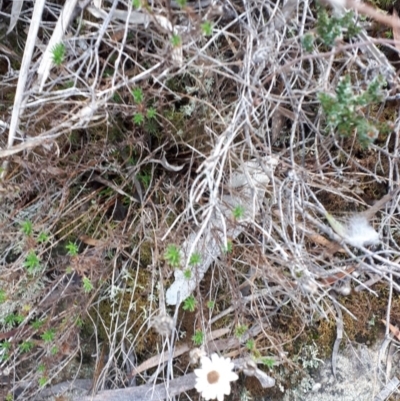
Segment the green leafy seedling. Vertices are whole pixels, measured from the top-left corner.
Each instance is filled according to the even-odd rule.
[[[66,246],[67,251],[68,255],[73,257],[78,255],[79,251],[78,245],[75,243],[69,242]]]
[[[132,91],[132,95],[136,104],[141,104],[143,102],[144,98],[143,92],[141,88],[134,88]]]
[[[192,335],[192,340],[195,346],[201,346],[203,344],[204,340],[204,333],[200,330],[196,330],[193,336]]]
[[[84,292],[87,293],[91,292],[93,289],[94,288],[92,283],[88,277],[83,277],[82,281],[83,287]]]
[[[62,65],[65,59],[66,49],[64,44],[62,43],[57,43],[52,49],[52,60],[55,65],[58,66]]]
[[[177,267],[179,266],[181,261],[181,257],[179,248],[175,245],[171,244],[167,246],[167,248],[164,257],[167,263],[172,267]]]
[[[232,212],[235,219],[236,220],[243,218],[245,213],[245,208],[241,205],[237,205],[233,210]]]
[[[133,117],[133,122],[136,124],[134,125],[139,125],[143,124],[143,123],[145,120],[144,115],[142,113],[138,112],[139,113],[135,113]]]
[[[195,300],[194,296],[188,296],[190,297],[186,298],[184,302],[182,307],[184,311],[194,312],[197,304],[196,299]]]
[[[238,325],[235,330],[235,337],[239,339],[247,332],[248,328],[248,326],[246,325]]]
[[[33,225],[31,221],[27,220],[21,224],[21,229],[23,233],[27,236],[31,236],[33,232]]]
[[[55,336],[55,330],[53,329],[47,329],[41,336],[42,340],[46,343],[52,342],[54,340]]]
[[[211,36],[212,34],[213,27],[211,22],[209,21],[204,21],[201,25],[201,29],[204,36]]]
[[[201,262],[201,254],[197,252],[194,252],[190,257],[189,261],[189,265],[191,266],[195,266],[200,264]]]
[[[23,265],[28,271],[31,274],[38,270],[40,267],[40,259],[33,250],[30,250],[28,253],[24,262]]]
[[[173,34],[171,38],[171,42],[173,47],[180,47],[182,43],[182,41],[181,37],[177,34]]]

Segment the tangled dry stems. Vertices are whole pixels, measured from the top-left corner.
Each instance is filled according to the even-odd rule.
[[[11,381],[5,391],[25,400],[38,392],[40,377],[51,383],[78,353],[92,352],[96,360],[94,390],[159,382],[182,374],[185,368],[173,365],[172,350],[181,343],[182,314],[164,304],[166,286],[171,284],[173,271],[162,258],[167,243],[181,244],[190,233],[204,229],[209,217],[221,203],[222,195],[230,191],[226,184],[232,171],[252,158],[279,156],[279,165],[271,176],[266,198],[260,206],[261,212],[243,225],[243,233],[234,243],[233,253],[217,259],[204,285],[200,282],[195,294],[199,306],[191,324],[208,335],[220,324],[229,329],[232,340],[236,325],[248,325],[263,354],[285,362],[284,345],[293,339],[274,332],[271,319],[287,304],[301,316],[304,325],[323,317],[333,317],[334,292],[346,281],[370,292],[370,278],[382,280],[398,291],[399,263],[399,242],[398,199],[394,199],[372,222],[382,241],[377,249],[354,249],[340,242],[325,220],[324,210],[338,216],[366,209],[367,205],[398,185],[398,120],[393,114],[393,131],[381,137],[367,149],[361,147],[355,136],[343,139],[327,127],[316,96],[321,92],[333,93],[343,73],[350,73],[355,91],[364,89],[373,77],[382,74],[392,89],[399,84],[389,60],[375,46],[365,30],[349,43],[338,41],[332,50],[316,44],[311,53],[305,51],[301,39],[315,27],[315,8],[310,2],[235,2],[215,3],[199,8],[194,4],[182,9],[165,7],[160,3],[136,11],[128,1],[104,2],[101,10],[87,3],[79,18],[70,24],[63,39],[68,54],[61,66],[52,68],[43,88],[34,77],[47,37],[52,34],[61,5],[46,2],[39,38],[31,59],[21,106],[17,111],[20,120],[14,135],[4,129],[10,123],[11,105],[7,102],[1,113],[2,131],[0,155],[8,162],[1,185],[1,245],[2,287],[7,299],[1,306],[2,336],[12,345],[0,368]],[[15,90],[19,76],[9,55],[2,55],[8,66],[3,79],[2,98]],[[151,326],[155,316],[174,315],[174,335],[160,337]],[[30,24],[31,5],[25,5],[12,38],[23,47],[23,28]],[[90,321],[92,346],[85,350],[76,327],[76,319]],[[42,270],[31,276],[23,268],[28,253],[32,248],[41,260]],[[35,342],[29,358],[41,361],[42,371],[26,368],[27,355],[17,346],[26,340]],[[387,119],[390,100],[361,111],[377,120]],[[21,232],[22,222],[32,221],[36,235],[45,231],[51,238],[43,244]],[[158,368],[135,375],[135,369],[148,358],[161,353]],[[139,125],[132,123],[133,115],[146,112],[150,106],[157,110],[156,118]],[[65,244],[80,240],[79,256],[66,255]],[[44,330],[53,328],[57,336],[49,346],[40,337]],[[214,23],[212,36],[203,36],[200,24],[207,19]],[[235,341],[229,346],[235,356],[248,352],[243,343]],[[82,289],[82,277],[90,278],[95,290],[87,294]],[[24,316],[22,322],[7,324],[4,319],[11,313]],[[145,100],[136,103],[131,96],[132,88],[140,88]],[[31,328],[32,319],[42,319],[45,325],[40,330]],[[180,35],[181,45],[171,44],[172,35]],[[206,309],[207,300],[215,301],[215,311]],[[51,346],[59,350],[53,356]]]

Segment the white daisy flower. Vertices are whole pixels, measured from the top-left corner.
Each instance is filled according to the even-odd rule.
[[[211,359],[205,356],[201,357],[201,368],[194,371],[197,377],[195,387],[205,400],[212,400],[216,399],[219,401],[224,401],[224,395],[229,395],[231,390],[230,382],[238,379],[238,375],[232,371],[234,367],[234,363],[228,358],[220,357],[215,353],[211,355]]]

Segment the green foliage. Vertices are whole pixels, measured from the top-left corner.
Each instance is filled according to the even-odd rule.
[[[1,289],[0,290],[0,304],[3,304],[7,299],[7,294],[5,290]]]
[[[11,348],[12,345],[10,341],[6,340],[1,343],[0,344],[0,353],[2,354],[1,359],[3,360],[7,360],[9,357],[9,352]]]
[[[152,107],[151,107],[147,109],[147,111],[146,115],[147,119],[151,119],[150,120],[155,118],[156,116],[156,109]]]
[[[52,355],[56,355],[59,351],[58,347],[57,346],[53,346],[51,349],[51,351],[50,351]]]
[[[59,66],[64,62],[66,50],[65,45],[62,43],[57,43],[52,49],[52,59],[53,63],[57,66]]]
[[[19,346],[20,349],[22,353],[26,353],[32,350],[34,346],[34,345],[33,341],[29,340],[22,342]]]
[[[183,273],[183,274],[185,278],[185,279],[190,280],[190,279],[192,275],[192,273],[190,269],[185,269]]]
[[[135,103],[137,104],[141,104],[143,102],[144,98],[143,92],[141,88],[136,88],[132,89],[132,95]]]
[[[382,77],[378,77],[370,83],[366,91],[359,94],[354,94],[350,78],[347,74],[339,83],[336,89],[336,96],[325,93],[319,93],[319,100],[327,117],[328,126],[332,127],[340,136],[349,137],[356,131],[358,139],[363,146],[367,146],[373,142],[378,136],[378,131],[377,127],[360,114],[360,109],[364,107],[381,101],[383,97],[382,88],[386,83]]]
[[[136,175],[136,176],[138,180],[142,183],[145,188],[145,189],[149,188],[151,182],[152,176],[150,172],[146,171],[143,171]]]
[[[44,320],[37,319],[31,322],[31,327],[36,330],[38,330],[42,327],[45,322]]]
[[[46,343],[52,342],[54,340],[55,336],[55,330],[53,329],[47,329],[41,336],[42,340]]]
[[[246,325],[238,325],[235,330],[235,337],[239,339],[247,332],[248,328],[248,326]]]
[[[205,337],[203,332],[200,330],[196,330],[193,336],[192,335],[192,340],[195,346],[201,346],[203,344],[204,340]]]
[[[76,326],[80,328],[82,328],[84,323],[81,317],[78,316],[75,321]]]
[[[5,398],[5,401],[13,401],[14,397],[12,393],[8,393]]]
[[[133,8],[138,9],[142,8],[141,7],[141,0],[132,0],[132,4]]]
[[[133,117],[133,121],[135,124],[136,125],[141,125],[144,121],[145,119],[143,114],[139,112],[137,113],[135,113]]]
[[[196,307],[197,302],[193,295],[190,296],[184,300],[183,307],[182,305],[183,310],[191,312],[195,312],[194,311]]]
[[[184,8],[187,4],[187,0],[176,0],[176,3],[182,8]]]
[[[10,341],[6,340],[1,343],[0,344],[0,349],[5,351],[9,351],[11,349],[11,345],[12,345]]]
[[[25,235],[30,236],[32,235],[33,231],[33,225],[31,221],[27,220],[21,224],[21,230]]]
[[[233,252],[233,242],[230,240],[228,240],[226,245],[225,246],[224,248],[223,246],[223,252],[227,254]]]
[[[317,24],[316,28],[317,34],[320,40],[327,46],[333,46],[337,38],[344,34],[348,38],[354,37],[356,35],[360,32],[361,28],[357,27],[353,20],[354,16],[353,12],[348,12],[341,17],[330,17],[327,12],[324,8],[320,8],[317,15]]]
[[[40,268],[40,260],[38,256],[36,254],[34,250],[30,250],[28,253],[24,262],[23,265],[28,271],[31,275],[32,274]]]
[[[177,47],[181,46],[182,41],[181,37],[177,34],[173,34],[171,38],[171,42],[173,47]]]
[[[245,208],[241,205],[236,205],[232,212],[233,213],[233,217],[237,220],[243,218],[245,212]]]
[[[255,349],[255,341],[253,339],[249,339],[246,343],[247,350],[248,348],[250,351],[254,351]]]
[[[73,257],[78,255],[79,251],[78,245],[75,243],[69,242],[66,246],[67,251],[68,255]]]
[[[210,36],[212,35],[212,31],[213,27],[211,22],[209,21],[204,21],[201,25],[201,29],[204,36]]]
[[[84,292],[87,293],[91,292],[93,289],[93,285],[89,278],[85,276],[82,280],[83,288]]]
[[[312,52],[314,43],[314,36],[310,33],[308,33],[304,35],[302,39],[302,45],[307,52]]]
[[[40,232],[39,237],[38,235],[37,241],[40,243],[44,243],[48,242],[50,237],[49,234],[48,234],[44,232]]]
[[[44,387],[47,383],[48,382],[48,378],[45,376],[41,377],[38,380],[39,385],[40,387]]]
[[[46,370],[46,368],[44,364],[42,363],[38,365],[37,371],[40,373],[44,373]]]
[[[194,252],[190,257],[189,261],[189,265],[192,266],[193,266],[197,265],[201,263],[201,254],[197,252]]]
[[[168,244],[166,251],[164,255],[164,258],[168,264],[172,267],[177,267],[179,266],[181,261],[181,257],[179,248],[175,245],[174,244],[170,244],[169,246]]]
[[[267,357],[263,357],[260,359],[263,364],[270,369],[272,369],[273,368],[275,364],[275,360],[272,358]]]
[[[210,299],[207,303],[207,307],[210,309],[213,309],[215,306],[215,302],[211,300]]]

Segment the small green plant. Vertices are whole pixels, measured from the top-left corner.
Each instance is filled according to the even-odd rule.
[[[132,4],[133,8],[138,9],[142,8],[141,7],[141,0],[132,0]]]
[[[44,387],[47,383],[48,382],[48,378],[45,376],[41,377],[38,380],[39,385],[40,387]]]
[[[38,365],[37,371],[40,373],[44,373],[46,370],[46,368],[44,364],[42,363]]]
[[[73,257],[78,255],[79,251],[79,248],[77,244],[75,243],[69,242],[66,246],[67,251],[68,255]]]
[[[190,257],[189,261],[189,265],[192,266],[199,265],[201,262],[201,254],[197,252],[194,252]]]
[[[173,34],[171,38],[171,42],[173,47],[180,47],[182,42],[182,41],[181,37],[177,34]]]
[[[58,347],[57,346],[53,346],[51,349],[51,351],[50,351],[52,355],[56,355],[59,351]]]
[[[203,344],[204,340],[204,333],[200,330],[196,330],[193,336],[192,335],[192,340],[195,346],[201,346]]]
[[[6,340],[4,342],[0,343],[0,354],[2,354],[1,357],[2,360],[6,360],[8,359],[10,354],[9,353],[10,350],[12,345],[10,341]]]
[[[265,357],[261,357],[260,361],[267,367],[270,369],[272,369],[273,368],[275,364],[275,360],[273,358]]]
[[[312,52],[314,43],[314,36],[310,33],[308,33],[304,35],[302,39],[302,45],[307,52]]]
[[[147,119],[149,119],[150,120],[155,118],[157,113],[155,108],[151,107],[147,109],[146,115]]]
[[[134,88],[132,91],[132,95],[135,103],[137,104],[141,104],[143,102],[144,98],[143,92],[141,88]]]
[[[22,353],[26,353],[32,350],[34,346],[34,345],[33,341],[29,340],[22,342],[19,346],[20,349]]]
[[[7,299],[7,294],[5,290],[1,289],[0,290],[0,304],[3,304]]]
[[[330,17],[325,9],[321,7],[318,12],[317,17],[317,25],[316,29],[318,37],[326,46],[333,46],[337,38],[344,34],[347,38],[351,38],[358,34],[361,30],[354,21],[354,15],[351,11],[346,13],[340,18],[334,16]]]
[[[50,237],[49,234],[48,234],[44,232],[40,232],[40,234],[39,234],[37,239],[38,243],[44,243],[48,242]]]
[[[233,217],[237,220],[242,218],[244,217],[245,209],[242,205],[236,205],[232,212],[233,213]]]
[[[213,309],[215,306],[215,301],[210,300],[207,302],[207,306],[209,309]]]
[[[241,325],[241,324],[237,326],[235,330],[235,337],[239,339],[247,332],[248,328],[248,326],[246,325]]]
[[[233,252],[233,242],[230,240],[228,240],[225,246],[224,248],[223,246],[223,252],[227,254]]]
[[[176,0],[176,3],[182,8],[184,8],[187,4],[187,0]]]
[[[177,267],[179,266],[181,261],[181,257],[179,248],[175,245],[171,244],[167,246],[166,251],[164,255],[164,257],[167,263],[172,267]]]
[[[34,250],[30,250],[28,253],[24,262],[23,265],[28,271],[31,275],[32,274],[40,268],[40,260],[38,256],[36,254]]]
[[[211,36],[212,34],[213,27],[211,22],[209,21],[204,21],[201,25],[201,29],[204,36]]]
[[[5,398],[5,401],[13,401],[14,399],[14,395],[12,393],[8,393]]]
[[[55,336],[55,330],[53,329],[47,329],[41,336],[42,340],[46,343],[52,342],[54,340]]]
[[[185,278],[185,279],[190,280],[192,276],[192,273],[190,269],[185,269],[183,273],[183,274]]]
[[[21,224],[21,229],[23,233],[27,236],[31,236],[33,232],[33,225],[31,221],[27,220]]]
[[[184,300],[183,307],[182,305],[183,310],[191,312],[194,312],[197,304],[196,299],[192,295],[190,296]]]
[[[253,339],[249,339],[246,343],[246,346],[248,350],[253,351],[255,350],[255,341]]]
[[[151,181],[152,177],[151,172],[145,170],[136,175],[137,179],[142,183],[145,188],[145,189],[149,188]]]
[[[83,277],[82,281],[83,287],[84,292],[87,293],[91,292],[93,289],[94,288],[92,283],[88,277]]]
[[[44,320],[37,319],[31,322],[31,326],[34,330],[38,330],[42,327],[45,322]]]
[[[382,87],[386,85],[385,81],[381,76],[373,80],[365,91],[358,94],[354,93],[351,83],[350,76],[346,75],[337,86],[335,95],[324,93],[319,93],[319,99],[324,112],[326,114],[328,126],[332,127],[340,136],[349,137],[355,132],[360,143],[364,146],[370,145],[377,137],[379,133],[378,128],[365,117],[361,114],[360,110],[364,107],[378,102],[383,99],[383,94]]]
[[[143,123],[145,120],[144,115],[142,113],[138,112],[139,113],[135,113],[133,117],[133,122],[136,124],[134,125],[139,125],[143,124]]]
[[[62,65],[65,59],[66,49],[64,44],[62,43],[57,43],[52,49],[52,60],[55,65],[58,66]]]

